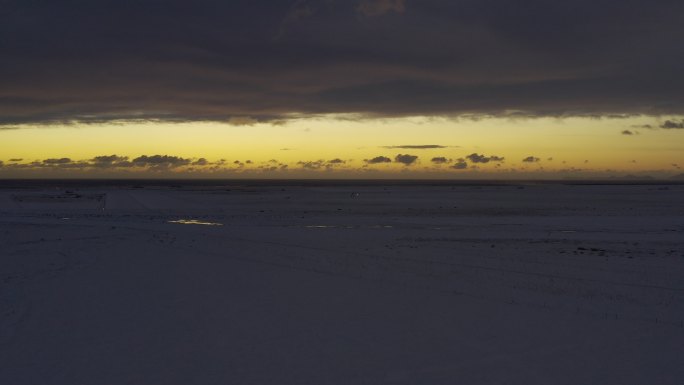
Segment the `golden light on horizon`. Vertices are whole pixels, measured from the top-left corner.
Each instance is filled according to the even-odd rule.
[[[6,164],[27,164],[51,159],[68,158],[74,161],[86,161],[99,156],[114,154],[132,159],[142,155],[166,155],[192,160],[203,158],[226,167],[244,170],[264,168],[272,159],[289,170],[316,171],[306,163],[338,159],[344,162],[326,168],[319,164],[321,171],[343,171],[346,177],[368,169],[390,174],[455,173],[449,166],[473,153],[506,158],[503,162],[469,163],[468,170],[483,173],[497,173],[515,171],[538,173],[574,168],[595,171],[637,172],[654,170],[675,171],[677,165],[684,162],[684,130],[635,129],[653,124],[654,118],[644,116],[606,119],[576,118],[557,119],[553,118],[516,119],[505,118],[455,119],[439,117],[422,117],[371,119],[333,116],[292,119],[284,124],[257,123],[246,125],[234,125],[212,122],[176,123],[144,122],[28,127],[0,131],[0,151]],[[415,162],[407,165],[396,162],[369,164],[365,161],[380,156],[394,160],[398,154],[408,154],[418,157]],[[450,161],[442,165],[432,162],[432,158],[444,158]],[[188,171],[188,165],[175,171]],[[523,162],[528,157],[536,161]]]

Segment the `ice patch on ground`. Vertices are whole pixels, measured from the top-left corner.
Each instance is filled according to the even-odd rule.
[[[194,225],[213,226],[223,226],[223,224],[222,223],[212,222],[202,221],[191,219],[180,219],[182,220],[178,220],[168,221],[168,223],[178,224],[189,225]]]

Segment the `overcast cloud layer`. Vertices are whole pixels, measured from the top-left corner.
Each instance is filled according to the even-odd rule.
[[[276,0],[270,1],[164,0],[0,0],[0,125],[73,121],[94,122],[123,119],[250,121],[280,120],[292,114],[355,113],[379,116],[480,114],[495,115],[518,113],[536,115],[684,114],[684,43],[684,3],[680,0],[575,0],[571,1],[511,0]]]

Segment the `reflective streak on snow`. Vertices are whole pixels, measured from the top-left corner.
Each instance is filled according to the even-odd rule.
[[[223,226],[223,224],[214,222],[207,222],[196,220],[180,219],[182,220],[167,221],[170,223],[188,225],[195,225],[214,226]]]

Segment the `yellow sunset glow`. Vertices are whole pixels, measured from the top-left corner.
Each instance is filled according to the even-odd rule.
[[[88,160],[98,156],[114,154],[131,159],[143,155],[166,155],[195,160],[201,158],[231,166],[236,161],[242,162],[241,170],[254,169],[276,159],[280,165],[287,165],[290,172],[299,168],[306,169],[303,163],[339,159],[345,161],[334,170],[344,170],[349,176],[360,169],[375,169],[386,173],[411,172],[455,172],[448,165],[471,154],[504,157],[506,161],[469,164],[470,171],[475,165],[479,173],[509,171],[536,172],[562,170],[572,168],[597,171],[610,170],[630,172],[653,170],[675,171],[675,164],[684,163],[684,130],[654,129],[661,120],[650,117],[612,118],[608,119],[574,118],[557,119],[551,118],[519,119],[502,118],[460,119],[418,117],[383,119],[356,118],[352,116],[322,116],[289,120],[281,124],[260,123],[241,125],[211,122],[176,123],[132,122],[102,124],[29,127],[0,131],[0,159],[7,163],[26,164],[52,158],[69,158],[74,161]],[[364,161],[381,155],[393,159],[399,154],[410,154],[419,158],[409,166],[395,162],[369,165]],[[430,162],[434,157],[443,157],[452,161],[441,165]],[[527,157],[538,158],[537,162],[522,162]],[[419,148],[427,145],[440,146],[436,148]]]

